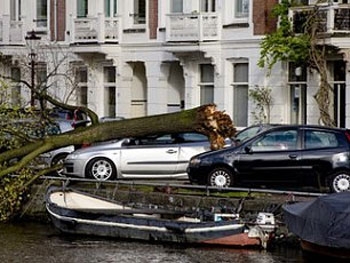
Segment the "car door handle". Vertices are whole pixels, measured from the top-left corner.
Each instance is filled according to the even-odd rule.
[[[298,155],[296,154],[290,154],[289,157],[291,159],[297,159]]]
[[[165,151],[170,154],[177,153],[177,151],[172,149],[168,149],[170,150]]]

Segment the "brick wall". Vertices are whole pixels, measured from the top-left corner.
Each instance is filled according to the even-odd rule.
[[[273,17],[272,18],[271,12],[272,8],[280,1],[277,0],[254,0],[253,3],[253,15],[254,31],[254,35],[263,35],[269,33],[270,33],[276,30],[277,23],[277,19]]]
[[[51,6],[50,13],[50,22],[51,40],[54,41],[63,41],[65,40],[66,22],[65,18],[66,6],[66,0],[51,0],[50,5]],[[56,16],[57,34],[55,31],[55,9],[56,7]],[[55,1],[57,6],[55,7]]]
[[[150,39],[156,39],[157,37],[158,19],[158,0],[150,0],[149,3],[149,25]]]

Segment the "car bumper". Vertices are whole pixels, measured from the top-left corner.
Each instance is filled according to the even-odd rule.
[[[189,167],[187,168],[187,172],[189,179],[189,181],[194,184],[206,185],[207,183],[207,173],[206,169],[201,169],[193,167]]]
[[[81,165],[78,164],[80,163],[75,160],[76,161],[66,160],[65,159],[63,171],[62,173],[66,176],[71,176],[84,178],[85,176],[85,174]]]

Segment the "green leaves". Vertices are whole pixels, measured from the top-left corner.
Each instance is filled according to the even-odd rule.
[[[283,1],[275,7],[273,11],[273,15],[279,16],[279,26],[276,32],[266,35],[261,44],[260,58],[258,62],[258,67],[267,67],[270,71],[274,65],[279,61],[286,61],[293,62],[297,64],[306,64],[309,59],[309,50],[311,46],[311,40],[309,34],[299,34],[297,35],[292,32],[292,25],[289,20],[288,15],[288,10],[290,6],[289,1]]]

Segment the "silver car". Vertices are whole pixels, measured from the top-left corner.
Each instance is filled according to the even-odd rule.
[[[45,153],[41,154],[38,158],[39,163],[43,164],[44,167],[48,166],[50,167],[59,164],[63,163],[63,162],[67,155],[75,150],[75,146],[71,145],[70,146],[62,147],[58,149]],[[55,123],[50,126],[56,129],[54,130],[51,128],[48,133],[51,134],[49,135],[56,134],[65,133],[75,129],[77,127],[85,126],[89,122],[84,120],[80,121],[76,121],[63,119],[58,119],[53,122]],[[60,169],[56,171],[54,175],[62,175],[63,169]]]
[[[205,135],[197,133],[179,133],[175,134],[167,134],[143,137],[141,138],[127,138],[111,142],[102,143],[97,145],[75,151],[67,156],[64,162],[64,169],[63,173],[67,176],[83,177],[90,178],[102,181],[107,180],[133,178],[131,179],[142,178],[152,179],[159,178],[179,178],[188,178],[186,171],[188,164],[190,158],[195,155],[210,150],[210,145],[208,139]]]

